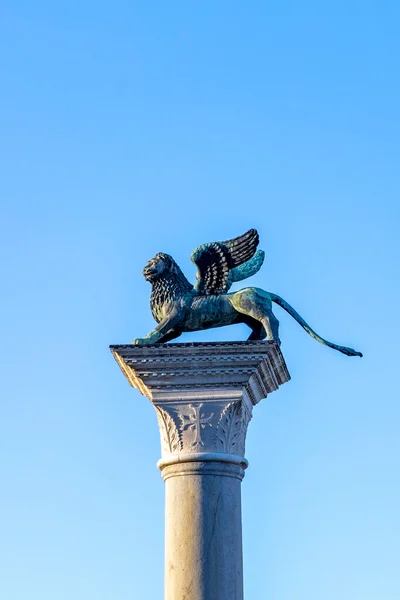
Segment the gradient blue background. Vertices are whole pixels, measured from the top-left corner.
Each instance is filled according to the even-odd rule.
[[[257,226],[267,257],[264,268],[252,281],[285,297],[325,338],[363,350],[365,358],[347,358],[316,343],[280,309],[282,348],[293,380],[258,406],[248,434],[247,454],[250,464],[243,486],[245,586],[247,600],[399,600],[400,481],[398,340],[399,336],[399,29],[400,7],[397,1],[219,1],[70,2],[4,2],[1,14],[0,180],[2,273],[1,287],[0,554],[0,597],[5,600],[160,600],[163,587],[163,483],[156,467],[160,447],[155,415],[149,402],[129,387],[108,351],[109,343],[126,343],[154,327],[148,304],[150,288],[141,275],[142,266],[158,250],[172,254],[191,279],[195,275],[188,255],[201,242],[230,238]],[[182,341],[244,339],[245,326],[182,337]]]

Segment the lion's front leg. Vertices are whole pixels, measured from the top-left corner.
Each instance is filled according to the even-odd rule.
[[[158,339],[158,331],[154,330],[148,334],[143,338],[137,338],[133,340],[132,344],[137,345],[150,344],[157,343]]]
[[[139,338],[135,339],[132,343],[136,345],[143,344],[149,344],[162,343],[164,340],[174,327],[174,325],[179,321],[179,315],[177,311],[169,315],[158,324],[157,327],[148,334],[143,338]],[[181,334],[177,332],[173,337],[177,337]],[[168,339],[173,339],[172,337],[168,336]]]

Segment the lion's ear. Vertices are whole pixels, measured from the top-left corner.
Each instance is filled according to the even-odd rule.
[[[159,260],[163,263],[166,269],[172,272],[176,273],[176,266],[177,266],[174,260],[167,254],[163,253],[159,253],[158,256]]]
[[[180,270],[176,262],[174,261],[168,260],[167,263],[167,268],[174,274],[179,274]]]

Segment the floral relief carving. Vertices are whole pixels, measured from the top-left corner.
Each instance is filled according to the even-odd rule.
[[[249,417],[243,406],[241,401],[230,403],[224,408],[217,426],[216,433],[216,443],[217,449],[233,454],[244,455],[245,447],[245,438]]]
[[[174,420],[168,412],[158,406],[155,406],[160,429],[162,449],[164,453],[173,454],[179,452],[182,448],[182,442],[179,430]]]

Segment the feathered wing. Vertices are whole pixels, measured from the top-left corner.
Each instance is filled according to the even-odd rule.
[[[252,258],[248,260],[244,263],[233,269],[229,271],[228,282],[228,289],[231,287],[232,283],[246,279],[258,272],[262,265],[264,261],[265,257],[265,252],[262,250],[257,250]]]
[[[256,229],[251,229],[243,235],[228,241],[207,243],[196,248],[190,257],[198,269],[195,290],[202,295],[218,295],[228,291],[233,281],[243,279],[253,274],[260,268],[265,254],[260,251],[256,253],[259,237]],[[248,262],[248,269],[243,266]]]

